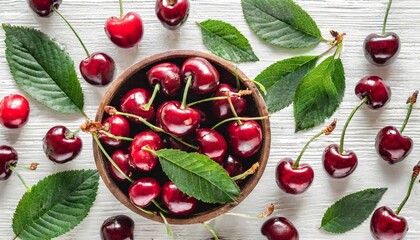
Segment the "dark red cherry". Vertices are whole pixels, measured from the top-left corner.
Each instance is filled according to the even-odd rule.
[[[181,109],[181,103],[176,101],[169,101],[164,103],[158,108],[157,113],[157,118],[163,129],[168,132],[177,136],[182,137],[186,136],[193,133],[200,125],[201,117],[199,113],[194,109],[187,106],[185,109]]]
[[[169,181],[169,182],[165,183],[162,188],[161,197],[164,203],[170,212],[175,215],[187,215],[193,212],[195,209],[197,205],[197,200],[194,198],[187,195],[183,193],[175,186],[173,182]]]
[[[198,152],[206,155],[213,160],[219,163],[221,163],[224,159],[226,155],[227,151],[227,145],[226,141],[222,135],[215,130],[202,128],[203,129],[198,129],[196,132],[196,140],[197,140],[199,144],[199,148]]]
[[[150,149],[155,151],[159,150],[163,148],[163,143],[159,135],[151,131],[145,131],[136,135],[129,149],[131,157],[131,165],[142,171],[150,171],[155,168],[158,162],[158,158],[150,152],[142,148],[147,147]]]
[[[62,2],[62,0],[28,0],[29,5],[30,7],[38,16],[43,17],[48,17],[53,13],[53,9],[54,7],[58,9],[60,5]]]
[[[400,51],[401,45],[399,36],[395,33],[391,32],[384,35],[375,34],[371,34],[366,37],[364,41],[364,54],[367,60],[372,64],[379,66],[385,66],[390,64],[395,61]]]
[[[141,117],[147,121],[152,122],[155,117],[155,113],[153,103],[147,111],[144,107],[150,100],[152,94],[149,90],[141,88],[134,88],[128,92],[124,95],[120,102],[120,110],[123,112],[133,114]],[[137,120],[132,120],[134,121],[143,124]]]
[[[132,240],[134,239],[133,235],[135,224],[133,220],[129,217],[124,215],[119,215],[108,218],[104,221],[101,227],[100,235],[102,240]]]
[[[172,30],[179,28],[187,19],[189,14],[190,3],[189,0],[157,0],[155,10],[158,18],[163,25],[165,27]]]
[[[115,68],[115,63],[113,59],[108,55],[101,52],[97,52],[92,54],[88,57],[81,61],[79,67],[81,73],[83,77],[89,84],[97,86],[105,86],[109,84],[113,79]]]
[[[244,166],[243,165],[241,161],[240,161],[234,156],[230,154],[229,154],[226,159],[223,163],[223,167],[226,171],[230,177],[238,176],[239,175],[245,172]],[[237,180],[236,182],[238,185],[242,183],[242,180]]]
[[[358,159],[356,154],[352,151],[344,151],[342,154],[340,151],[340,147],[336,144],[332,144],[325,149],[322,157],[324,168],[329,175],[334,178],[342,178],[346,177],[352,173],[353,173],[356,168],[358,163]]]
[[[131,166],[131,158],[129,153],[124,150],[116,150],[112,155],[111,157],[115,163],[126,176],[131,177],[132,177],[133,173],[135,170],[133,166]],[[118,181],[123,182],[127,181],[126,177],[122,174],[109,162],[109,168],[112,176]]]
[[[408,230],[408,224],[405,218],[397,215],[388,207],[384,206],[375,210],[374,214],[373,214],[371,219],[370,226],[371,233],[374,239],[381,240],[403,240]]]
[[[52,161],[59,164],[62,164],[72,160],[77,157],[80,153],[82,148],[82,141],[79,136],[67,137],[72,133],[66,127],[62,126],[55,126],[48,131],[43,139],[43,149],[47,157]]]
[[[375,143],[375,147],[377,152],[381,157],[383,159],[389,163],[389,164],[393,164],[402,161],[411,153],[413,146],[413,142],[411,138],[404,136],[402,136],[400,132],[395,127],[391,126],[387,126],[379,131],[376,137]]]
[[[197,111],[200,115],[200,127],[209,127],[211,119],[209,118],[209,114],[205,111],[205,107],[203,107],[200,105],[194,105],[192,108]]]
[[[294,226],[292,222],[291,222],[287,219],[283,217],[274,217],[269,219],[262,225],[261,229],[261,233],[265,236],[266,236],[268,240],[299,240],[299,236],[298,232]]]
[[[118,115],[114,115],[109,117],[102,122],[102,125],[105,131],[115,136],[125,137],[129,137],[130,133],[130,125],[128,121],[125,117]],[[119,147],[123,145],[123,141],[107,136],[103,133],[99,133],[99,138],[101,142],[109,146],[114,147]]]
[[[166,148],[176,149],[187,152],[191,152],[192,150],[192,149],[184,144],[183,144],[171,137],[167,136],[166,136],[163,141],[164,141]]]
[[[290,158],[285,158],[280,161],[277,166],[275,175],[277,184],[280,189],[287,193],[294,194],[300,194],[304,192],[309,188],[313,181],[314,177],[314,172],[311,166],[307,164],[300,164],[297,168],[293,167],[294,161]]]
[[[261,147],[262,143],[262,130],[260,125],[256,121],[252,120],[241,120],[242,124],[241,126],[237,121],[233,121],[228,124],[226,132],[229,139],[229,143],[234,153],[240,157],[244,158],[248,158],[256,154]]]
[[[113,43],[119,47],[124,48],[129,48],[133,47],[138,44],[141,40],[143,36],[144,29],[143,27],[143,23],[141,18],[138,14],[133,12],[129,12],[122,18],[112,17],[108,18],[105,24],[105,31],[107,36]]]
[[[27,100],[24,96],[17,94],[11,94],[6,96],[1,100],[0,105],[0,123],[4,126],[11,129],[23,127],[28,121],[30,110],[29,104]]]
[[[367,96],[368,100],[366,103],[369,108],[374,109],[382,108],[386,104],[390,101],[391,95],[391,90],[389,86],[383,81],[383,79],[377,76],[366,76],[359,81],[355,88],[355,92],[356,96],[362,99]]]
[[[133,183],[130,187],[129,192],[129,197],[132,203],[138,207],[142,208],[146,207],[156,198],[160,195],[161,189],[160,185],[159,184],[155,179],[148,177],[147,178],[143,178],[139,179]]]
[[[245,113],[247,104],[245,99],[237,94],[238,90],[227,84],[220,84],[216,90],[214,97],[228,96],[230,95],[232,103],[234,107],[237,114],[241,116]],[[234,116],[230,107],[229,102],[226,98],[225,100],[218,100],[212,101],[212,105],[211,107],[213,116],[220,120],[229,118]]]
[[[162,63],[157,65],[156,65],[150,69],[147,73],[148,80],[149,84],[153,87],[157,84],[161,84],[161,90],[163,94],[169,97],[173,97],[178,95],[180,90],[181,82],[180,70],[178,66],[172,63]]]
[[[203,58],[199,57],[191,57],[184,62],[181,69],[182,77],[185,82],[189,76],[192,76],[192,82],[190,88],[194,93],[199,94],[206,94],[214,92],[219,84],[220,80],[219,72],[217,70],[209,61]]]
[[[9,169],[9,166],[14,167],[17,165],[18,161],[18,155],[14,148],[13,148],[9,146],[3,145],[1,146],[0,147],[0,180],[6,180],[11,176],[12,172],[13,171]]]

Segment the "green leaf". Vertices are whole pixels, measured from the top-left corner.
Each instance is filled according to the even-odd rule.
[[[240,62],[254,62],[259,60],[257,56],[255,55],[249,42],[244,36],[243,34],[239,32],[237,28],[228,23],[222,21],[216,20],[207,20],[201,23],[197,23],[201,28],[204,45],[213,53],[227,60],[239,63]]]
[[[19,87],[39,102],[53,110],[64,113],[82,112],[84,101],[83,93],[74,68],[74,65],[70,57],[58,44],[45,34],[32,28],[14,26],[3,24],[2,26],[6,33],[6,56],[9,66],[12,75]]]
[[[328,232],[335,233],[343,233],[351,230],[358,226],[366,220],[375,209],[376,206],[384,194],[387,190],[387,188],[380,188],[376,189],[368,189],[347,195],[329,207],[325,213],[321,223],[321,228]]]
[[[324,61],[304,77],[298,86],[294,98],[294,112],[296,127],[296,131],[298,131],[314,127],[322,123],[336,111],[343,99],[345,87],[345,82],[344,69],[340,59],[336,59],[332,56],[324,60]]]
[[[261,72],[254,80],[261,83],[267,90],[267,94],[263,96],[269,111],[271,113],[278,111],[290,105],[293,101],[296,89],[301,80],[308,72],[314,68],[319,56],[299,56],[280,61],[273,64]]]
[[[97,170],[74,170],[51,175],[39,181],[36,185],[32,187],[31,191],[24,194],[17,207],[13,219],[13,230],[17,237],[24,240],[41,240],[55,238],[69,231],[79,224],[87,215],[97,195],[99,176]]]
[[[318,27],[312,18],[299,6],[291,0],[242,0],[242,7],[245,18],[248,24],[254,33],[264,40],[272,44],[287,48],[301,48],[311,46],[319,43],[322,38],[322,36]]]
[[[240,193],[240,189],[223,168],[217,163],[205,155],[196,153],[187,153],[182,151],[170,149],[163,149],[156,152],[163,170],[169,178],[183,193],[208,203],[221,203],[221,204],[233,202]]]

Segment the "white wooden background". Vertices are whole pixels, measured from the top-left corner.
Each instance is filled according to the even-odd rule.
[[[272,116],[272,148],[268,166],[259,184],[253,192],[234,212],[257,214],[271,201],[277,206],[274,216],[284,216],[290,219],[298,229],[301,239],[370,239],[369,221],[364,222],[361,226],[343,235],[330,235],[318,229],[324,212],[329,205],[346,194],[370,187],[390,187],[380,203],[396,209],[406,191],[413,165],[419,160],[420,149],[416,146],[408,159],[392,167],[378,158],[374,149],[374,139],[378,130],[385,125],[401,125],[406,113],[405,101],[411,92],[420,86],[420,62],[419,58],[420,48],[420,2],[416,0],[395,1],[389,19],[388,29],[399,33],[403,44],[399,59],[392,65],[385,68],[378,68],[368,64],[363,55],[362,46],[364,37],[370,33],[380,31],[387,0],[296,0],[300,5],[309,12],[318,24],[325,37],[330,29],[347,32],[343,61],[346,69],[347,87],[344,102],[334,116],[338,118],[338,131],[329,137],[324,137],[312,145],[304,156],[303,161],[312,165],[316,175],[312,186],[306,193],[296,196],[286,195],[277,188],[273,170],[280,159],[287,156],[296,157],[304,143],[321,128],[295,134],[291,107]],[[174,32],[164,29],[155,17],[153,0],[138,1],[128,0],[124,1],[125,11],[137,11],[144,19],[145,35],[139,47],[127,50],[117,49],[107,38],[102,30],[107,17],[119,14],[118,0],[64,0],[60,9],[79,32],[90,51],[105,51],[115,59],[118,67],[117,74],[138,60],[166,50],[183,49],[206,50],[202,43],[200,31],[195,22],[211,18],[224,20],[236,26],[250,41],[261,62],[238,65],[251,79],[271,63],[298,54],[321,53],[328,47],[324,44],[305,50],[293,51],[275,48],[258,39],[250,30],[244,20],[239,0],[212,1],[208,0],[192,0],[190,18],[180,30]],[[47,130],[54,125],[64,124],[71,129],[76,129],[84,120],[81,116],[59,114],[51,111],[30,99],[31,112],[29,124],[19,130],[0,129],[0,144],[11,145],[18,151],[21,165],[35,161],[41,164],[36,172],[20,172],[31,185],[51,173],[70,169],[95,168],[90,136],[83,135],[84,149],[77,159],[66,165],[55,165],[48,161],[42,150],[42,139]],[[330,179],[322,168],[321,155],[324,147],[333,142],[338,143],[341,129],[349,113],[358,101],[354,94],[355,83],[363,76],[374,74],[383,77],[392,88],[392,101],[382,110],[374,112],[363,106],[349,126],[345,147],[353,150],[359,155],[359,167],[349,178],[338,180]],[[101,182],[97,199],[88,217],[79,226],[59,239],[99,239],[99,230],[103,221],[110,216],[118,214],[127,214],[136,221],[135,239],[167,239],[164,226],[137,216],[122,206]],[[85,57],[84,52],[70,30],[56,14],[48,19],[41,19],[35,16],[23,0],[0,0],[0,22],[36,27],[56,38],[66,47],[78,66],[79,61]],[[0,239],[12,239],[11,219],[18,201],[25,190],[15,175],[8,180],[0,183]],[[249,220],[226,216],[214,220],[211,224],[222,238],[229,239],[263,239],[259,228],[265,220]],[[420,239],[420,184],[415,185],[413,195],[400,215],[406,216],[410,226],[406,239]],[[5,57],[4,32],[0,30],[0,97],[13,93],[21,93],[10,75]],[[81,81],[86,99],[86,113],[93,118],[100,100],[106,89],[95,88]],[[206,239],[212,236],[200,225],[173,226],[177,239]],[[420,113],[417,105],[405,133],[413,137],[415,143],[420,142]]]

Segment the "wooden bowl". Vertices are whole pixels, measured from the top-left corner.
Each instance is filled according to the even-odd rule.
[[[256,87],[244,74],[229,62],[211,54],[197,51],[185,50],[187,51],[171,51],[149,57],[136,63],[124,71],[114,82],[104,96],[98,109],[95,121],[102,122],[107,115],[104,111],[104,107],[109,105],[118,106],[119,99],[129,90],[142,84],[147,84],[146,75],[147,70],[156,64],[167,61],[174,62],[181,66],[183,61],[190,57],[195,56],[202,57],[208,60],[218,69],[221,76],[221,81],[232,79],[235,80],[237,74],[241,82],[245,87],[252,90],[252,95],[248,96],[248,105],[247,109],[253,111],[250,115],[259,116],[268,116],[267,108],[263,99]],[[168,216],[167,219],[170,224],[193,224],[205,222],[229,211],[245,199],[255,187],[262,176],[268,160],[271,139],[269,119],[260,121],[263,131],[263,144],[259,152],[254,158],[255,162],[258,161],[260,166],[256,173],[246,179],[241,188],[241,195],[236,199],[237,203],[232,203],[223,205],[219,205],[203,212],[182,217]],[[129,198],[120,187],[119,183],[114,181],[109,171],[107,160],[95,142],[93,142],[93,148],[94,156],[97,168],[105,184],[117,199],[128,208],[140,215],[153,221],[162,222],[162,218],[158,215],[149,215],[139,210],[131,203]]]

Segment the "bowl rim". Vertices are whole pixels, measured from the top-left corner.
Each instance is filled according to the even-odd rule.
[[[173,50],[153,55],[135,63],[122,72],[108,89],[102,98],[96,114],[95,121],[102,122],[104,114],[104,107],[108,105],[123,84],[139,71],[156,63],[161,62],[167,59],[178,58],[201,57],[206,59],[233,75],[237,74],[242,84],[253,91],[251,95],[258,109],[258,116],[268,116],[268,110],[264,100],[257,88],[243,72],[230,62],[210,53],[193,50]],[[231,210],[244,200],[252,191],[255,188],[263,174],[267,164],[270,151],[271,138],[270,123],[268,118],[260,121],[263,132],[263,141],[258,161],[260,165],[257,171],[252,175],[247,183],[242,189],[241,193],[234,203],[225,204],[203,213],[191,215],[185,218],[176,218],[166,217],[169,224],[181,225],[202,223],[215,218]],[[140,210],[133,206],[128,197],[119,188],[108,171],[106,165],[106,160],[94,139],[92,142],[93,146],[94,159],[99,173],[103,181],[111,193],[125,206],[129,209],[145,218],[158,222],[163,223],[163,219],[157,214],[150,215]]]

